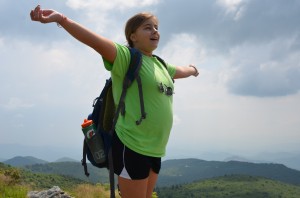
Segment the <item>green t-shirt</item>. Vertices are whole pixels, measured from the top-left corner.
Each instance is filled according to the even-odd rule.
[[[163,157],[165,154],[166,146],[172,126],[173,118],[172,104],[173,96],[168,96],[164,93],[160,92],[159,86],[161,82],[164,86],[171,87],[174,91],[174,85],[171,77],[175,76],[176,69],[174,65],[167,64],[167,70],[155,57],[151,57],[143,55],[142,60],[142,66],[139,74],[141,78],[144,98],[144,104],[146,115],[146,119],[143,119],[140,125],[136,125],[136,121],[140,119],[141,115],[138,88],[136,79],[128,89],[125,101],[125,116],[120,115],[117,122],[115,130],[122,142],[128,147],[136,152],[147,156],[158,157]],[[111,72],[111,74],[113,85],[113,91],[114,101],[117,106],[122,90],[123,79],[128,69],[130,60],[130,53],[127,47],[116,43],[117,55],[113,65],[104,60],[105,68]]]

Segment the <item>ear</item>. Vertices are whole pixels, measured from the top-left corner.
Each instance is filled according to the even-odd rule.
[[[133,42],[137,41],[136,40],[136,36],[133,32],[130,36],[130,40]]]

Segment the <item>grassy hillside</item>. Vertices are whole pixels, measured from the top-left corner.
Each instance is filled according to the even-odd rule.
[[[216,198],[300,198],[300,186],[296,186],[260,177],[247,176],[239,175],[232,175],[230,176],[225,176],[192,183],[184,185],[174,185],[170,187],[165,187],[156,189],[159,197],[162,198],[183,198],[187,197],[192,198],[194,197],[201,198],[211,197]]]
[[[26,197],[28,186],[22,185],[20,185],[20,174],[18,170],[19,169],[13,169],[2,163],[0,163],[0,197],[5,197],[22,198]]]
[[[88,171],[90,174],[89,178],[85,176],[83,166],[78,162],[56,162],[54,163],[40,164],[28,165],[24,167],[26,169],[36,173],[43,173],[54,174],[71,176],[78,179],[93,183],[109,183],[108,173],[108,169],[100,169],[88,164]]]
[[[48,189],[54,186],[58,186],[70,195],[75,197],[96,198],[109,198],[109,184],[93,184],[77,179],[67,176],[51,174],[34,173],[22,169],[16,168],[0,163],[0,197],[22,198],[26,197],[27,193],[34,190],[43,190]]]
[[[87,182],[70,176],[53,174],[34,173],[30,171],[19,168],[11,167],[11,166],[0,163],[0,171],[1,175],[7,179],[2,181],[4,181],[8,184],[27,184],[24,186],[30,186],[30,188],[35,189],[43,189],[50,188],[53,186],[60,186],[60,187],[65,189],[72,188],[77,185],[80,184],[85,184],[89,182]]]

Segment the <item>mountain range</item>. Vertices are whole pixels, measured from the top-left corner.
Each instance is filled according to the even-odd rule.
[[[286,165],[270,163],[255,163],[236,161],[209,161],[197,159],[176,159],[174,160],[167,160],[162,162],[162,167],[157,185],[160,186],[168,186],[187,183],[228,175],[243,175],[258,176],[295,185],[300,185],[300,171],[286,167]],[[89,164],[88,165],[88,170],[91,175],[87,178],[84,174],[83,168],[80,162],[67,158],[60,159],[58,162],[48,162],[29,156],[27,157],[16,157],[5,161],[4,163],[23,168],[32,172],[41,173],[45,173],[67,175],[90,182],[97,183],[108,183],[108,171],[105,169],[99,169]]]
[[[281,164],[267,163],[255,163],[236,161],[229,161],[225,162],[217,161],[208,161],[197,159],[179,159],[175,160],[169,160],[163,162],[159,178],[159,186],[166,186],[185,183],[189,183],[195,181],[222,176],[229,175],[241,175],[258,176],[283,182],[296,185],[300,185],[300,171],[286,167],[286,166]],[[172,184],[169,182],[172,181]]]
[[[24,156],[26,157],[21,156],[17,156],[10,159],[1,161],[4,163],[12,166],[19,167],[30,165],[39,164],[46,164],[51,162],[34,157],[30,156]],[[71,158],[65,157],[61,157],[63,158],[60,158],[53,162],[79,162],[76,160]]]
[[[231,161],[229,160],[239,161],[259,163],[276,163],[283,164],[292,169],[300,170],[300,153],[298,150],[286,152],[281,152],[273,151],[254,153],[240,153],[240,151],[233,151],[229,152],[219,151],[204,151],[200,152],[197,150],[185,151],[181,149],[172,148],[168,153],[168,155],[162,160],[177,159],[194,158],[206,160],[211,161],[211,160],[218,161]],[[67,156],[78,161],[80,161],[82,157],[82,146],[74,147],[64,147],[63,145],[60,147],[44,146],[35,146],[15,144],[6,144],[0,143],[0,162],[2,162],[12,158],[15,156],[33,156],[48,162],[54,162],[62,156]]]

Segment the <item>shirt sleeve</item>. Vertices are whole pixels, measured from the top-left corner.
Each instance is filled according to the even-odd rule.
[[[113,75],[121,76],[125,76],[126,71],[128,70],[130,59],[130,52],[128,48],[126,46],[118,44],[119,43],[114,43],[116,47],[117,53],[116,57],[113,63],[112,64],[107,61],[108,60],[103,59],[103,62],[105,67],[109,72],[110,70]]]
[[[167,68],[169,75],[173,78],[175,76],[176,72],[176,66],[172,65],[173,64],[165,63],[167,64]]]

